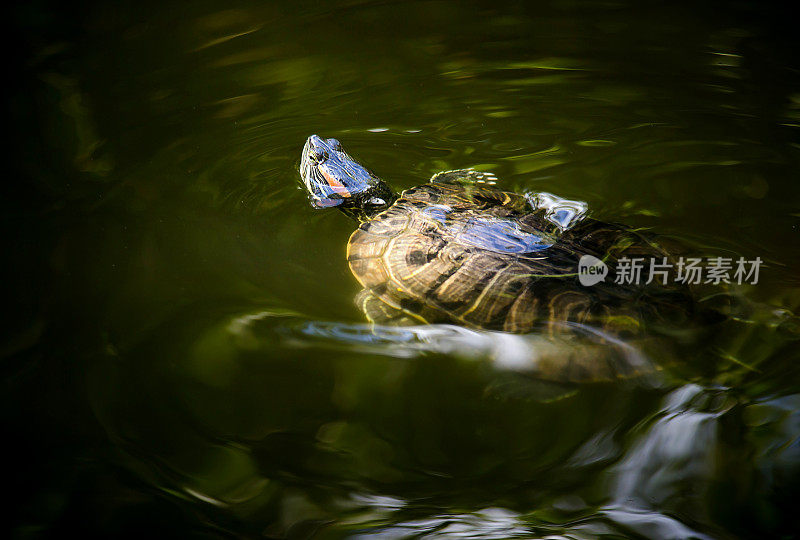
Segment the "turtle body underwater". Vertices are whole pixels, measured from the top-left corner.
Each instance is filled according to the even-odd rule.
[[[563,381],[609,380],[629,376],[644,369],[642,362],[631,359],[625,344],[652,334],[653,327],[686,325],[696,315],[690,290],[674,283],[618,284],[608,279],[587,288],[580,283],[577,274],[580,257],[590,256],[612,265],[619,257],[670,259],[671,253],[650,237],[621,225],[606,223],[585,217],[586,204],[545,193],[519,194],[495,188],[493,176],[470,169],[441,172],[425,183],[396,195],[384,182],[347,154],[337,140],[310,135],[303,149],[299,172],[314,208],[336,207],[360,223],[347,244],[347,258],[350,269],[363,288],[355,300],[370,321],[380,324],[454,324],[469,328],[545,336],[549,345],[536,358],[535,372],[542,378]]]

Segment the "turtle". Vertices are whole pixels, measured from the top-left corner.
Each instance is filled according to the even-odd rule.
[[[299,171],[313,209],[337,208],[359,223],[347,244],[347,263],[362,288],[355,300],[369,321],[378,324],[453,324],[469,328],[541,336],[549,343],[532,361],[534,372],[543,379],[574,382],[618,379],[650,371],[651,363],[629,353],[660,330],[694,323],[698,312],[692,291],[685,284],[655,280],[648,283],[627,283],[606,279],[587,287],[579,280],[578,267],[582,257],[613,267],[620,258],[652,258],[665,262],[675,260],[674,248],[647,232],[588,217],[586,203],[564,199],[549,193],[517,193],[500,189],[493,174],[467,169],[438,172],[428,182],[396,194],[385,182],[345,152],[339,140],[311,135],[303,147]]]

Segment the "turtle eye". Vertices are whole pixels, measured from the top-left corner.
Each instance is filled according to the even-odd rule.
[[[313,160],[318,164],[324,163],[328,159],[329,155],[326,151],[322,151],[313,155]]]

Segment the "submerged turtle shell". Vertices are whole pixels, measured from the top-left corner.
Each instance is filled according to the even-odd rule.
[[[641,320],[658,316],[661,311],[643,287],[615,285],[611,279],[588,288],[580,285],[576,274],[580,257],[586,254],[611,261],[619,257],[668,257],[667,253],[649,240],[627,228],[587,219],[563,234],[545,218],[543,211],[534,211],[526,197],[487,186],[433,183],[406,190],[391,207],[361,225],[350,237],[347,256],[352,272],[365,289],[359,297],[363,309],[371,319],[385,321],[401,316],[425,323],[450,322],[466,326],[524,333],[546,325],[553,331],[554,323],[574,322],[606,327],[615,326],[617,336],[626,329],[636,330]],[[686,306],[678,301],[679,311]],[[644,295],[649,301],[641,302]]]

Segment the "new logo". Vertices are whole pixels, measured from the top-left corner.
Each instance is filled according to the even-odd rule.
[[[590,255],[584,255],[579,259],[578,270],[578,277],[582,286],[592,286],[604,280],[608,273],[608,267],[602,260]]]

